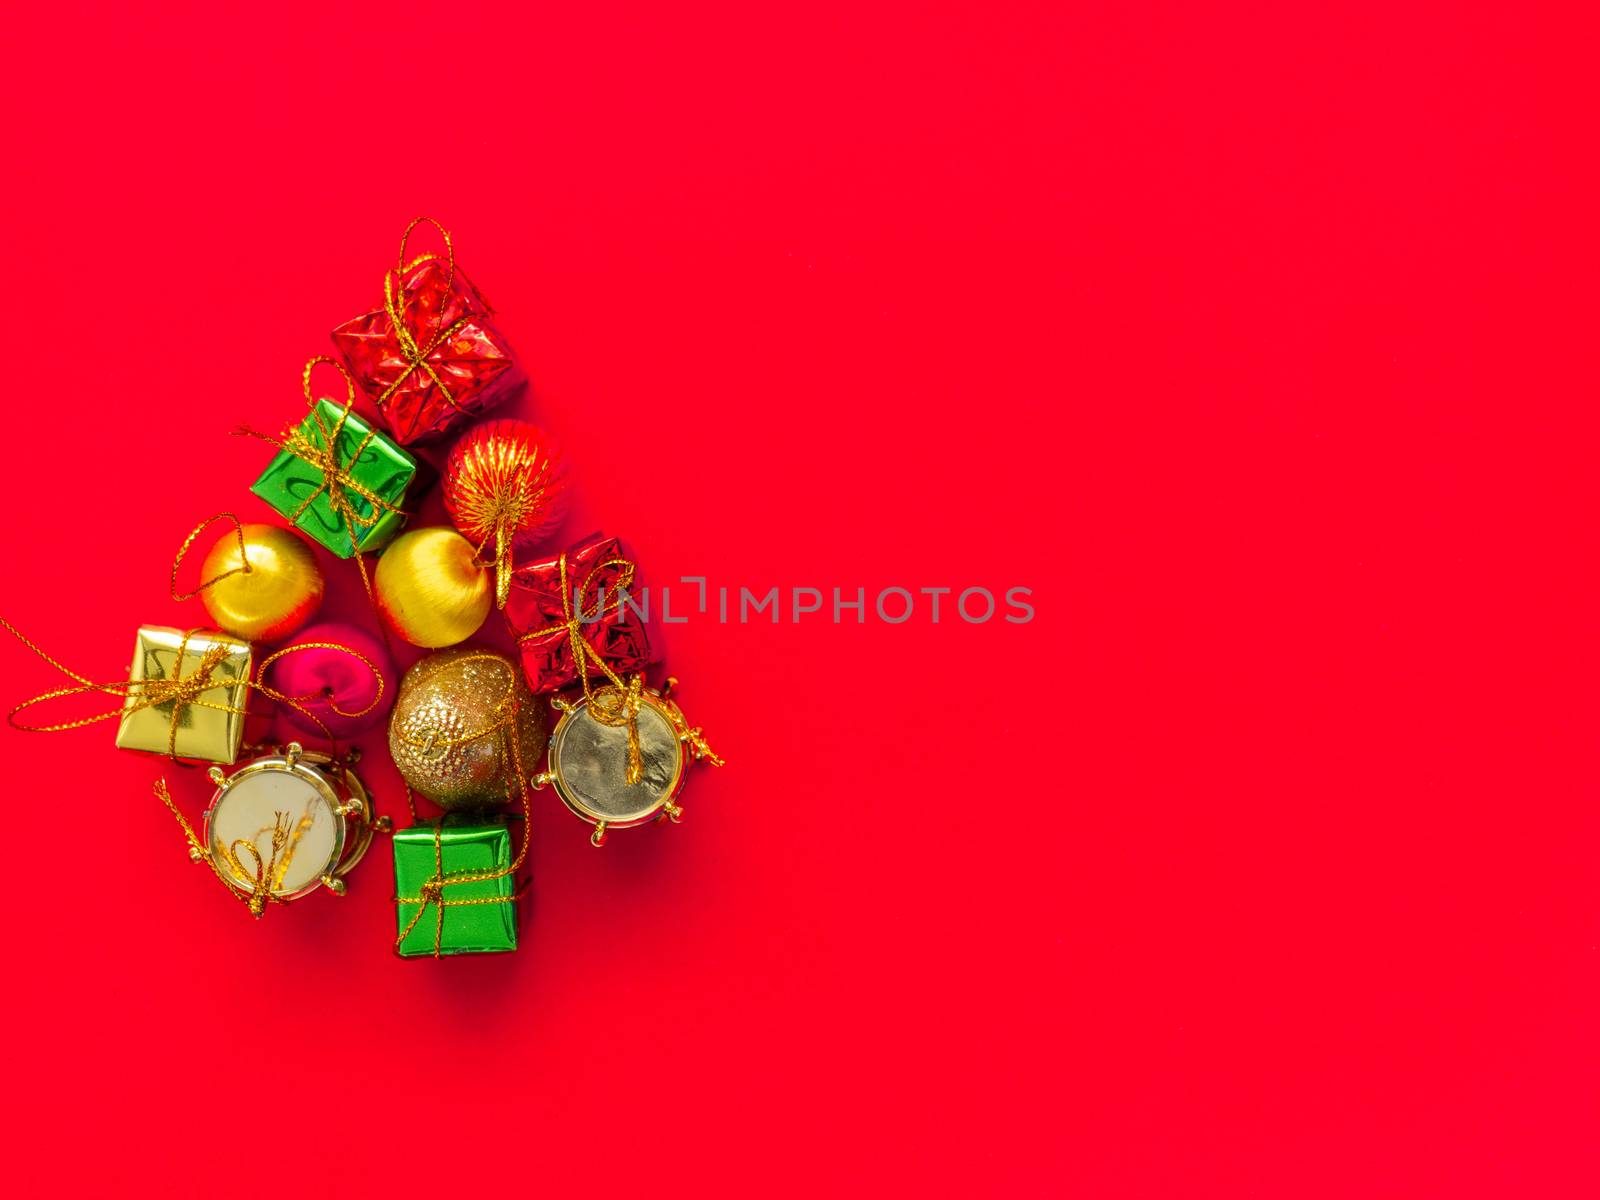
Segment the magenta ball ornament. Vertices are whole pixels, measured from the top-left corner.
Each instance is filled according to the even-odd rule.
[[[272,688],[294,699],[306,713],[286,705],[285,716],[296,727],[311,735],[327,736],[307,712],[323,723],[335,738],[349,740],[382,724],[392,706],[399,682],[392,654],[379,636],[357,626],[330,622],[310,626],[288,642],[285,648],[306,647],[284,655],[269,668],[267,682]],[[370,668],[359,658],[335,646],[349,649],[375,665],[382,679],[381,692]]]

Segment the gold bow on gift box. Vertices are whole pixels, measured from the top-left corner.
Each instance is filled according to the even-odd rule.
[[[446,402],[460,414],[466,411],[456,401],[448,385],[428,359],[442,346],[479,315],[469,310],[448,325],[440,326],[435,318],[433,336],[425,343],[419,342],[406,322],[403,276],[425,262],[437,260],[439,255],[424,253],[407,263],[406,252],[411,234],[419,224],[429,223],[441,234],[445,247],[446,278],[442,292],[441,308],[450,295],[455,281],[456,267],[450,233],[440,222],[430,217],[420,216],[412,220],[403,233],[396,267],[384,275],[384,309],[407,367],[374,401],[380,409],[416,370],[424,372],[438,389]]]
[[[337,443],[351,415],[356,398],[356,383],[346,367],[335,359],[318,355],[308,360],[303,370],[302,387],[312,421],[321,437],[321,446],[304,432],[301,423],[288,426],[281,437],[273,437],[242,425],[236,434],[256,438],[291,454],[313,467],[320,474],[320,482],[286,518],[295,525],[318,498],[326,493],[330,507],[344,523],[350,538],[352,555],[360,559],[359,535],[377,523],[384,514],[405,515],[402,509],[379,496],[354,477],[350,470],[378,435],[376,428],[370,428],[348,455],[348,462],[341,462]],[[347,397],[332,428],[325,424],[310,382],[317,365],[332,365],[346,381]],[[363,500],[372,510],[368,516],[357,515],[353,499]]]

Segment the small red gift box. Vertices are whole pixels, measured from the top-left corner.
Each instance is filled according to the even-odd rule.
[[[445,238],[446,255],[423,254],[406,263],[406,241],[416,221],[402,239],[400,263],[384,277],[384,307],[343,324],[331,336],[355,378],[375,403],[385,425],[396,442],[405,446],[439,437],[495,407],[522,383],[523,377],[505,340],[491,322],[493,311],[455,265],[448,233],[436,225]]]
[[[642,596],[633,586],[634,563],[626,556],[619,539],[596,534],[555,559],[521,565],[513,573],[504,617],[517,639],[527,681],[535,693],[550,693],[580,682],[571,639],[572,621],[576,618],[578,634],[591,651],[583,655],[589,677],[604,676],[595,656],[620,677],[644,670],[651,660]],[[563,557],[566,586],[563,590]]]

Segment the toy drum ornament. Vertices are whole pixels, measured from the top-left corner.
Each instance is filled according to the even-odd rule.
[[[634,827],[659,820],[681,821],[683,810],[677,801],[692,763],[704,759],[719,767],[724,761],[709,749],[698,728],[690,728],[677,705],[669,697],[677,681],[669,678],[660,692],[634,684],[626,691],[608,686],[571,703],[555,697],[551,703],[561,715],[548,742],[548,769],[533,779],[536,788],[549,784],[570,811],[594,827],[590,840],[596,847],[603,845],[610,830]]]
[[[334,763],[327,755],[307,751],[293,741],[280,753],[258,758],[229,776],[219,767],[208,772],[217,789],[204,816],[203,845],[190,848],[194,861],[208,861],[216,873],[259,918],[267,903],[288,903],[324,886],[338,896],[346,892],[345,876],[365,855],[375,832],[390,829],[389,819],[376,817],[368,792],[347,765]]]

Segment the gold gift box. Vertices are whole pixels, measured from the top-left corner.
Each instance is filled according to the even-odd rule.
[[[231,764],[236,760],[242,739],[252,666],[252,651],[249,643],[216,631],[183,631],[172,627],[140,626],[129,676],[130,686],[115,740],[119,748],[167,754],[171,746],[177,758]],[[201,668],[207,654],[215,647],[222,651],[209,675],[209,685],[186,701],[177,698],[150,703],[163,689],[147,687],[148,682],[192,679]]]

